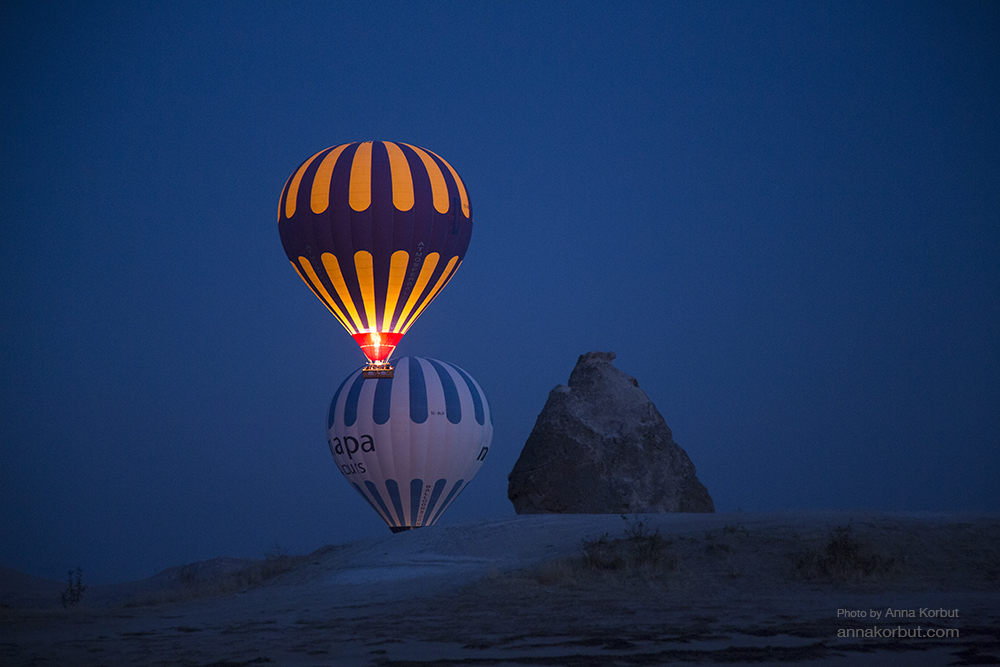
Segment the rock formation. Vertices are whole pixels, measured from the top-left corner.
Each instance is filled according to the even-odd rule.
[[[581,356],[571,374],[567,386],[559,385],[553,389],[508,479],[508,496],[518,514],[560,513],[603,513],[714,512],[714,504],[707,490],[696,477],[695,467],[685,452],[673,441],[671,431],[654,405],[639,387],[637,381],[613,366],[614,353],[591,352]]]

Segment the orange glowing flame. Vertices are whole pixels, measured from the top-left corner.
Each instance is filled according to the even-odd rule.
[[[369,361],[386,361],[392,353],[403,334],[399,333],[385,332],[379,332],[373,328],[367,331],[352,335]]]

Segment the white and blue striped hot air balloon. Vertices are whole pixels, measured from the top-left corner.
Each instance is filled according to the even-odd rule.
[[[449,363],[427,358],[405,357],[396,361],[393,378],[364,379],[360,368],[345,379],[338,388],[331,403],[327,420],[328,444],[339,470],[388,525],[393,532],[434,524],[477,472],[489,451],[493,432],[491,412],[482,388],[465,371]]]

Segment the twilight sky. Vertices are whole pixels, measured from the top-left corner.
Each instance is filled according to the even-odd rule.
[[[303,160],[326,146],[375,138],[426,146],[453,164],[469,189],[475,225],[466,259],[456,276],[405,337],[394,356],[419,355],[453,362],[476,378],[490,399],[496,429],[490,458],[441,523],[512,514],[506,479],[548,395],[587,350],[612,350],[662,412],[721,510],[842,509],[1000,512],[1000,5],[989,2],[655,2],[645,3],[343,2],[6,3],[0,13],[0,194],[7,210],[0,274],[0,564],[58,580],[78,564],[92,584],[147,577],[167,567],[223,555],[260,557],[277,544],[296,554],[389,531],[336,470],[325,441],[325,411],[338,384],[365,361],[354,342],[294,273],[277,237],[277,201],[287,178]]]

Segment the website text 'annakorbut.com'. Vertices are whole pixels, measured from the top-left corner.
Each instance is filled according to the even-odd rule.
[[[959,628],[942,628],[932,627],[926,628],[920,625],[913,627],[899,625],[883,626],[874,625],[869,627],[838,628],[837,638],[909,639],[927,639],[958,638],[960,634]],[[954,619],[959,617],[959,609],[928,608],[923,607],[915,609],[896,609],[892,608],[859,610],[842,608],[837,611],[838,619],[849,619],[867,618],[875,620],[896,621],[904,619]]]

